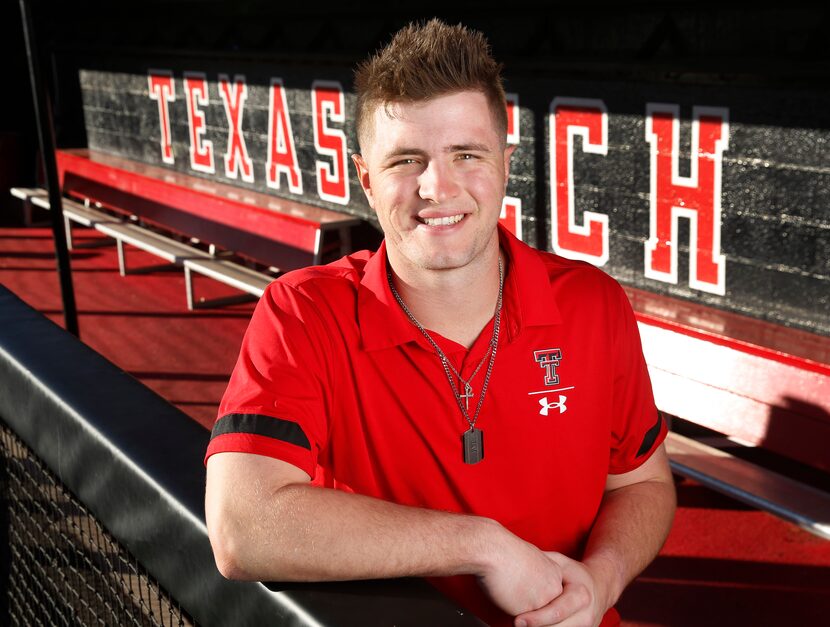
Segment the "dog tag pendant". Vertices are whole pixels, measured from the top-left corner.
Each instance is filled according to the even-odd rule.
[[[475,464],[481,461],[484,457],[483,442],[483,431],[474,427],[463,434],[463,448],[464,462],[468,464]]]

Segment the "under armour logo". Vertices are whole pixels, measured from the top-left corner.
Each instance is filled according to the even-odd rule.
[[[564,413],[567,409],[566,404],[567,397],[563,395],[559,395],[558,402],[548,402],[548,397],[544,397],[538,401],[542,408],[539,413],[544,416],[548,416],[550,410],[558,408],[560,414]]]

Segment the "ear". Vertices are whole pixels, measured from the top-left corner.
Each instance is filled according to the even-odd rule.
[[[369,205],[374,209],[373,191],[371,185],[368,166],[361,155],[357,153],[353,153],[352,159],[356,169],[359,182],[367,198]]]
[[[511,157],[517,146],[514,144],[506,146],[504,150],[504,172],[505,190],[509,179],[510,163]]]

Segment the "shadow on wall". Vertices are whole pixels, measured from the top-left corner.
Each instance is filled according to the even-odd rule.
[[[770,406],[767,432],[759,447],[779,453],[825,472],[830,472],[830,414],[825,407],[786,395],[779,404]],[[805,378],[804,386],[823,385],[822,381],[815,381],[811,378]],[[816,390],[810,390],[810,395],[816,395]]]

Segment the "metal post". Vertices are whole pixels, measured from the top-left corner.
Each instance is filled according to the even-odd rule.
[[[41,78],[32,16],[28,0],[20,0],[20,4],[24,36],[26,43],[39,143],[48,190],[52,226],[63,305],[65,329],[75,336],[79,336],[79,330],[70,263],[65,230],[55,154],[55,138],[51,107],[46,86]]]

